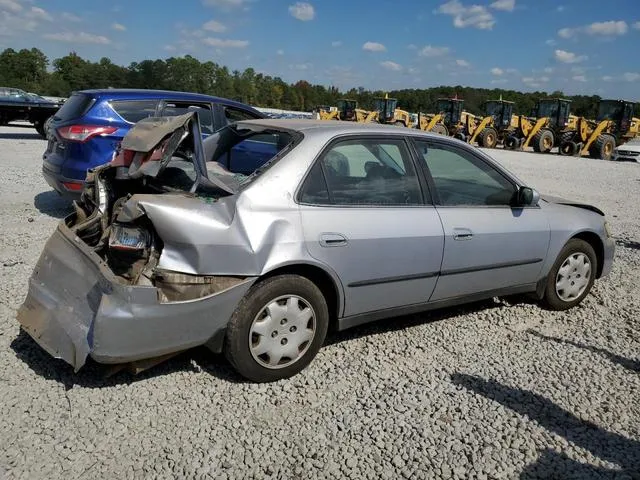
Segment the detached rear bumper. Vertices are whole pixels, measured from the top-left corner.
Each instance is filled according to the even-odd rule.
[[[26,332],[48,353],[69,363],[77,371],[83,366],[88,355],[100,363],[125,363],[175,352],[203,344],[223,332],[234,309],[256,279],[251,277],[239,284],[215,294],[196,300],[167,303],[160,303],[156,287],[126,285],[119,282],[99,256],[78,238],[62,221],[47,243],[30,279],[28,295],[18,314],[18,320]]]

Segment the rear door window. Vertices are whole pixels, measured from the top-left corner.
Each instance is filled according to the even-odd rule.
[[[117,101],[112,101],[111,104],[112,108],[126,121],[132,123],[136,123],[142,119],[154,116],[158,105],[158,100],[119,100]]]
[[[75,94],[66,100],[62,107],[58,110],[54,117],[55,120],[64,121],[76,119],[84,115],[91,107],[95,103],[95,98],[84,94]]]
[[[171,101],[165,101],[161,114],[163,116],[179,116],[193,111],[197,112],[201,128],[202,133],[208,135],[212,134],[214,130],[212,110],[210,103]]]
[[[239,121],[248,120],[259,119],[261,117],[245,110],[228,106],[223,106],[225,117],[228,123]]]

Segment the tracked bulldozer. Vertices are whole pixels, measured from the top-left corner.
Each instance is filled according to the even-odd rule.
[[[616,146],[620,145],[633,138],[640,137],[640,118],[634,116],[634,103],[622,100],[601,100],[598,109],[598,116],[594,122],[583,118],[578,119],[578,128],[570,134],[566,133],[560,146],[559,152],[563,155],[577,155],[584,156],[588,155],[592,158],[597,158],[605,160],[610,160]]]

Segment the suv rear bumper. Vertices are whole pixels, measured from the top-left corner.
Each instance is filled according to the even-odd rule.
[[[42,173],[45,180],[52,188],[60,194],[71,199],[79,199],[82,191],[83,182],[76,179],[67,178],[62,175],[59,167],[52,166],[52,165],[45,161],[42,167]],[[78,190],[73,190],[64,184],[72,184],[81,186]]]

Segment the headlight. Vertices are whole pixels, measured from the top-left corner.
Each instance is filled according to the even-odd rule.
[[[146,249],[150,244],[150,236],[149,232],[141,228],[133,226],[127,226],[116,224],[112,224],[109,239],[109,248],[134,252]]]
[[[607,221],[605,221],[604,224],[604,229],[606,234],[608,238],[612,238],[613,235],[612,235],[610,227]]]

